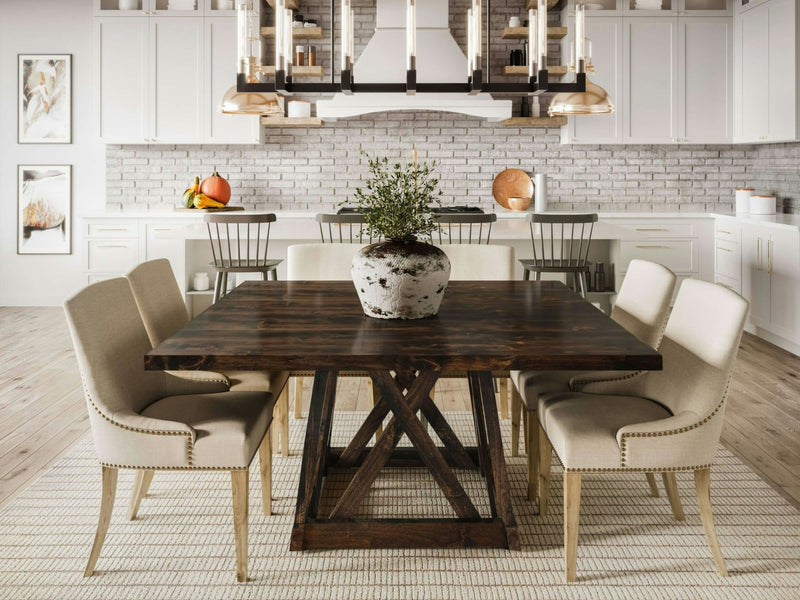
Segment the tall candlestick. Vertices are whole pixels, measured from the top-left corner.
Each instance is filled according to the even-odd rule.
[[[341,68],[343,71],[349,69],[348,62],[349,44],[348,40],[349,28],[349,22],[350,12],[348,0],[342,0],[341,27]]]
[[[547,0],[539,0],[538,5],[538,17],[537,21],[538,29],[538,65],[540,70],[547,68],[547,52],[548,38],[547,31],[548,27],[547,4]]]
[[[467,28],[468,46],[467,53],[468,77],[472,77],[474,66],[473,55],[474,57],[474,44],[473,11],[471,7],[467,12]]]
[[[416,69],[416,0],[407,0],[407,17],[406,21],[407,53],[407,70],[412,70]]]
[[[585,72],[585,56],[584,52],[585,30],[585,8],[584,3],[581,1],[575,5],[575,44],[576,72],[581,73]]]
[[[529,9],[528,14],[528,72],[529,78],[536,77],[537,71],[538,48],[537,37],[538,26],[537,17],[537,11],[534,9]]]
[[[284,13],[284,0],[276,0],[275,5],[275,27],[276,31],[275,44],[275,67],[276,71],[283,69],[283,53],[285,49],[284,36],[284,28],[285,24]]]

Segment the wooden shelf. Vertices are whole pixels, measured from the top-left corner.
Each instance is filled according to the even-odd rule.
[[[522,76],[527,77],[528,73],[528,66],[508,66],[508,65],[503,68],[502,76]],[[567,74],[567,66],[551,65],[547,67],[550,77],[559,77]]]
[[[324,39],[324,33],[322,27],[317,26],[315,27],[301,27],[293,28],[293,39]],[[261,36],[267,38],[275,38],[275,27],[262,27],[260,30]]]
[[[518,127],[522,128],[539,127],[560,127],[567,124],[567,117],[560,116],[558,117],[515,117],[502,121],[502,125],[505,127]]]
[[[323,67],[318,65],[319,66],[292,66],[292,77],[323,77],[324,75]],[[266,76],[275,76],[275,70],[274,66],[265,66],[262,71]]]
[[[285,0],[285,8],[293,10],[299,10],[299,0]],[[269,6],[274,8],[275,4],[274,0],[266,0]]]
[[[527,0],[526,7],[527,10],[534,9],[538,9],[538,0]],[[549,10],[552,8],[561,0],[548,0],[547,6]]]
[[[528,39],[528,27],[506,27],[503,32],[502,39],[507,39],[524,40]],[[566,36],[568,31],[567,27],[548,27],[548,39],[560,39]]]
[[[299,127],[303,128],[320,127],[324,126],[324,120],[315,117],[303,118],[275,117],[262,116],[260,120],[261,125],[267,127]]]

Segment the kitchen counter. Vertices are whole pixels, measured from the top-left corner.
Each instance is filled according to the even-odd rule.
[[[731,220],[741,223],[771,227],[796,231],[800,230],[800,215],[792,214],[758,215],[740,214],[736,215],[714,214],[713,216],[720,219]]]

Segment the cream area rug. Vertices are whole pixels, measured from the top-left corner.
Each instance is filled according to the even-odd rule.
[[[731,576],[723,580],[716,573],[698,515],[691,475],[678,475],[687,521],[674,521],[665,495],[652,499],[643,476],[593,475],[584,477],[578,558],[578,582],[567,585],[563,580],[561,468],[553,467],[550,512],[545,518],[533,514],[525,496],[525,458],[508,458],[512,499],[520,529],[522,550],[381,550],[290,552],[288,546],[293,517],[305,421],[292,421],[292,456],[274,460],[274,517],[261,515],[258,468],[251,469],[250,506],[249,583],[236,583],[230,485],[228,473],[158,472],[134,522],[124,520],[134,473],[121,470],[114,513],[95,576],[82,578],[96,526],[100,493],[100,472],[89,436],[0,512],[0,600],[85,600],[382,599],[667,599],[800,599],[800,513],[723,447],[712,476],[712,495],[720,540]],[[379,516],[453,516],[434,482],[424,470],[405,471],[386,469],[362,507],[363,513]],[[342,445],[364,416],[358,413],[336,414],[333,444]],[[483,480],[474,473],[458,473],[482,514],[488,511]],[[447,413],[465,443],[472,443],[472,423],[468,413]],[[347,482],[331,480],[330,490]]]

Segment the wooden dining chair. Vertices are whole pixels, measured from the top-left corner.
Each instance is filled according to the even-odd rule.
[[[201,471],[230,470],[231,477],[237,572],[237,580],[247,581],[249,469],[255,454],[259,453],[263,511],[268,516],[271,512],[271,456],[269,432],[275,398],[268,392],[209,392],[206,382],[177,377],[165,371],[145,371],[144,356],[152,347],[127,278],[116,278],[93,284],[65,301],[64,306],[83,383],[92,435],[102,471],[102,490],[98,526],[84,576],[93,575],[110,523],[117,485],[118,469],[125,468],[138,470],[136,486],[141,485],[142,474],[160,470]]]
[[[271,223],[276,222],[276,215],[271,213],[222,213],[207,213],[204,217],[211,246],[213,261],[209,264],[216,272],[213,302],[216,302],[227,293],[229,273],[260,273],[264,281],[271,277],[277,281],[277,267],[283,260],[267,258]]]
[[[675,274],[664,266],[635,258],[629,264],[626,276],[621,286],[610,317],[642,341],[655,349],[659,347],[666,324],[676,279]],[[580,373],[573,371],[511,371],[511,379],[513,384],[511,409],[512,425],[512,456],[517,456],[519,447],[520,416],[524,425],[525,443],[528,450],[528,499],[534,501],[536,496],[535,466],[532,462],[534,454],[530,450],[538,428],[536,413],[541,395],[570,391],[570,382],[591,379],[617,381],[631,375],[627,372],[608,372]],[[647,479],[652,497],[658,497],[659,493],[654,475],[648,472]]]
[[[538,443],[528,448],[537,455],[540,513],[544,513],[548,502],[551,456],[554,450],[564,469],[564,521],[565,575],[568,582],[576,580],[577,550],[582,474],[661,472],[677,520],[684,520],[675,475],[679,471],[693,471],[701,518],[718,572],[726,577],[727,571],[715,530],[710,497],[710,475],[723,424],[724,410],[739,344],[749,307],[748,302],[736,293],[716,284],[690,279],[683,282],[668,321],[660,348],[664,370],[641,372],[616,381],[583,379],[579,388],[583,391],[549,395],[538,398]]]
[[[431,234],[431,242],[438,245],[445,244],[490,244],[492,226],[497,220],[497,215],[493,213],[478,214],[465,213],[463,214],[434,214],[433,219],[436,227]]]
[[[572,280],[573,288],[585,298],[587,288],[586,271],[589,264],[588,257],[594,225],[598,220],[597,214],[533,213],[526,217],[529,223],[533,253],[533,259],[520,259],[524,272],[524,279],[529,280],[532,272],[536,281],[541,278],[542,273],[555,273],[564,274]]]
[[[373,237],[367,234],[363,213],[348,212],[346,213],[321,213],[316,215],[322,243],[359,244],[375,243],[381,241],[381,237]]]

